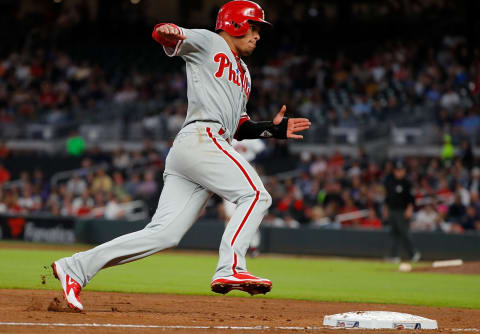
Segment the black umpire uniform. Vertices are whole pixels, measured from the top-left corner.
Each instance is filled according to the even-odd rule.
[[[394,173],[388,176],[385,181],[386,197],[386,204],[388,211],[385,218],[387,218],[391,228],[390,231],[392,239],[392,244],[391,253],[392,259],[400,260],[399,246],[404,245],[409,257],[414,261],[418,261],[420,257],[420,253],[416,251],[409,235],[409,217],[405,216],[413,211],[414,199],[412,192],[412,184],[405,176],[406,171],[402,161],[397,161],[394,166]]]

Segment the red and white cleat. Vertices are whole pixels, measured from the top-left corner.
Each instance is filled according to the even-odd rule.
[[[73,309],[79,311],[83,311],[83,306],[81,302],[79,297],[81,290],[80,284],[67,274],[66,274],[62,268],[57,262],[53,262],[51,266],[52,267],[54,276],[59,280],[62,286],[64,297],[67,302],[68,306]]]
[[[239,290],[244,291],[252,295],[258,294],[262,293],[265,294],[271,290],[272,286],[272,282],[268,279],[257,277],[247,272],[241,272],[233,275],[224,277],[220,277],[216,279],[211,282],[211,291],[218,293],[225,294],[233,290]]]

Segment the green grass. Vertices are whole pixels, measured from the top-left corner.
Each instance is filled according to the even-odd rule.
[[[470,308],[480,308],[480,277],[476,275],[459,275],[415,272],[401,273],[396,271],[396,265],[376,261],[267,256],[247,260],[249,270],[257,275],[270,278],[275,285],[272,291],[265,298],[284,298],[327,301],[387,303]],[[135,262],[103,270],[87,286],[86,290],[129,292],[213,295],[209,290],[209,284],[216,265],[217,256],[208,254],[195,255],[182,253],[166,252]],[[0,288],[39,289],[58,289],[58,283],[44,266],[48,266],[53,260],[73,254],[71,250],[18,249],[0,248]],[[46,285],[41,283],[41,275],[47,275]],[[246,296],[239,291],[228,294],[235,296]]]

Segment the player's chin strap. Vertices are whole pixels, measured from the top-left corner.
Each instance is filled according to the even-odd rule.
[[[237,140],[249,139],[264,138],[268,138],[287,139],[287,132],[288,118],[284,117],[280,124],[274,125],[272,121],[264,121],[256,122],[249,120],[244,122],[238,129],[236,135]]]

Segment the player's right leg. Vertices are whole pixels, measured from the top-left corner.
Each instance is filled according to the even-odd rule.
[[[182,148],[174,158],[179,171],[196,182],[225,199],[237,205],[223,235],[219,251],[219,262],[211,284],[212,292],[225,293],[233,289],[245,291],[252,294],[269,292],[273,284],[269,280],[252,275],[247,271],[245,256],[250,242],[258,228],[271,203],[271,198],[254,168],[219,134],[220,126],[214,123],[196,123],[194,126],[196,131],[194,136],[187,136],[178,144],[177,149]]]
[[[401,234],[400,231],[401,217],[401,213],[391,210],[389,220],[390,226],[391,246],[390,257],[390,261],[395,263],[400,262],[401,258],[400,257],[400,238]]]
[[[80,289],[88,283],[98,271],[104,268],[134,261],[150,255],[167,248],[176,246],[182,237],[195,221],[211,194],[205,188],[182,177],[170,174],[165,176],[165,184],[161,194],[156,212],[151,221],[143,230],[124,235],[84,252],[77,253],[72,256],[55,261],[52,265],[55,276],[60,280],[65,298],[70,307],[79,310],[83,309],[79,296]]]

